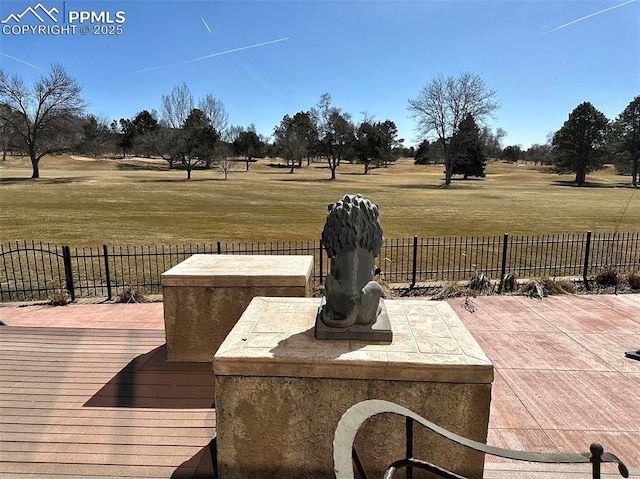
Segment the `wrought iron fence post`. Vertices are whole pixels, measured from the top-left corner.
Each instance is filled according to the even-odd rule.
[[[65,273],[66,288],[70,295],[71,301],[75,301],[75,293],[74,289],[72,269],[71,262],[71,257],[70,246],[66,245],[62,247],[63,257],[63,261]]]
[[[412,282],[410,286],[410,288],[414,288],[416,285],[417,279],[416,274],[417,276],[417,256],[418,236],[414,234],[413,243],[413,254],[412,277]]]
[[[319,269],[320,267],[319,275],[319,280],[320,284],[322,284],[323,278],[323,248],[322,239],[320,239],[319,244]]]
[[[500,248],[499,237],[455,239],[439,238],[418,240],[418,235],[414,235],[412,253],[407,239],[385,241],[379,267],[412,289],[417,287],[418,279],[450,279],[468,271],[467,261],[488,273],[497,271],[501,276],[497,283],[497,292],[502,293],[508,285],[504,278],[509,270],[532,274],[538,271],[560,271],[582,276],[585,290],[592,290],[590,272],[605,260],[609,266],[619,268],[637,267],[640,236],[638,232],[594,236],[590,230],[585,233],[548,237],[519,236],[511,240],[508,233],[503,235],[502,255],[495,248]],[[102,250],[91,248],[87,251],[67,246],[38,245],[24,241],[0,246],[0,276],[12,279],[3,281],[0,301],[16,297],[16,299],[42,292],[48,293],[47,286],[42,286],[42,281],[66,282],[66,288],[73,301],[84,295],[107,294],[110,301],[116,296],[120,284],[128,275],[132,281],[138,273],[138,265],[142,267],[142,276],[145,282],[147,266],[159,276],[158,270],[188,254],[200,251],[197,246],[184,252],[163,246],[161,252],[157,247],[155,252],[120,247],[119,254],[113,246],[103,245]],[[326,269],[324,263],[327,254],[321,240],[308,240],[306,248],[276,244],[248,243],[239,246],[233,243],[226,243],[224,253],[220,241],[209,244],[204,250],[219,254],[276,254],[302,251],[315,257],[313,280],[323,283],[325,274],[331,274],[333,260],[328,256]],[[99,264],[101,257],[105,263],[106,282]],[[456,259],[464,256],[464,265]]]
[[[591,290],[588,280],[589,255],[590,255],[591,231],[587,231],[585,250],[584,264],[583,273],[583,280],[585,287],[589,292]]]
[[[106,281],[107,285],[108,300],[111,301],[112,299],[112,290],[110,278],[110,273],[108,256],[108,252],[107,245],[103,245],[103,252],[105,268]]]
[[[501,273],[499,286],[498,293],[501,293],[503,288],[505,275],[506,275],[506,262],[507,258],[508,238],[509,237],[508,233],[504,233],[503,242],[502,260],[501,269]]]

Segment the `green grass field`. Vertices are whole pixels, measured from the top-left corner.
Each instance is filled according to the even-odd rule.
[[[587,176],[588,187],[570,187],[571,175],[560,176],[539,168],[493,162],[488,165],[486,179],[456,180],[450,188],[442,188],[442,166],[415,166],[410,159],[400,160],[392,167],[376,169],[364,176],[362,165],[340,165],[336,181],[329,181],[329,170],[321,163],[306,166],[290,175],[287,168],[274,167],[272,159],[261,159],[246,173],[242,162],[226,182],[219,171],[195,171],[191,181],[186,181],[185,171],[167,169],[166,162],[134,159],[120,160],[96,160],[59,156],[44,158],[40,163],[41,179],[29,180],[31,172],[28,158],[10,158],[0,164],[0,241],[33,240],[76,246],[105,244],[114,245],[173,244],[187,242],[236,242],[312,240],[320,237],[328,205],[348,193],[361,193],[379,205],[381,222],[385,237],[498,235],[503,233],[522,234],[634,231],[640,230],[640,194],[629,187],[630,178],[616,175],[613,166]]]

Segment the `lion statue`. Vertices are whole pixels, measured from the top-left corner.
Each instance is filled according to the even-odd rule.
[[[328,214],[322,234],[322,241],[331,261],[331,272],[327,276],[325,282],[325,291],[326,303],[323,308],[321,317],[324,324],[330,327],[345,328],[355,325],[371,325],[375,323],[380,310],[381,287],[374,279],[375,259],[380,253],[382,242],[382,230],[378,220],[378,207],[360,195],[345,195],[339,202],[328,205]]]

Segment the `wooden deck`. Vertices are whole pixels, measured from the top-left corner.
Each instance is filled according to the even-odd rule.
[[[0,339],[0,478],[213,478],[215,419],[211,365],[193,363],[167,364],[161,303],[134,305],[72,305],[58,309],[46,306],[0,307]],[[632,478],[640,479],[640,362],[624,358],[624,351],[640,348],[640,295],[580,297],[553,297],[541,301],[518,297],[487,297],[473,299],[474,313],[464,309],[461,299],[449,301],[495,365],[488,444],[529,451],[586,452],[591,441],[599,441],[629,465]],[[549,466],[487,458],[484,479],[577,479],[590,477],[588,466]],[[603,478],[620,477],[611,465],[603,468]]]
[[[173,478],[212,477],[212,463],[210,445],[215,433],[215,413],[213,409],[213,375],[209,364],[167,364],[163,330],[140,330],[33,327],[13,327],[0,327],[0,409],[0,476],[20,478],[37,477],[59,478],[132,477]]]

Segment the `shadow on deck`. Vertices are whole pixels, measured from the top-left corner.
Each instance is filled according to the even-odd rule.
[[[214,408],[214,376],[212,366],[208,363],[168,363],[166,343],[149,352],[136,357],[121,370],[84,404],[85,407],[118,407],[141,408],[185,409]]]

